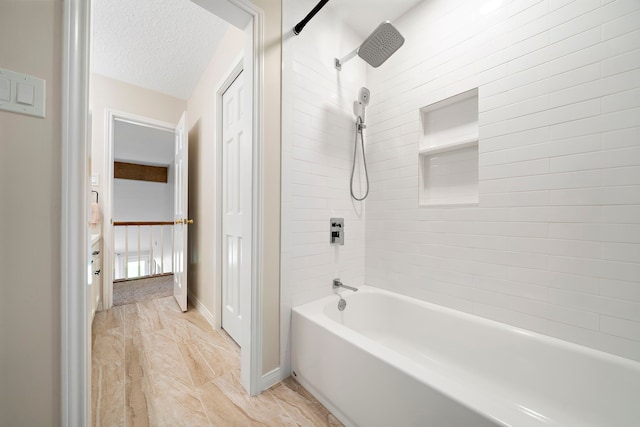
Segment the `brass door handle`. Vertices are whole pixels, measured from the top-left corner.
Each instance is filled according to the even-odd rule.
[[[194,222],[194,220],[190,219],[180,219],[178,220],[174,220],[175,224],[185,224],[183,225],[193,224]]]

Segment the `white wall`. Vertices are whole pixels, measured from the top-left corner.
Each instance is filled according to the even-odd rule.
[[[366,204],[366,283],[627,357],[640,361],[640,61],[640,2],[630,0],[610,1],[513,0],[486,16],[478,12],[483,3],[470,0],[429,0],[394,21],[407,43],[379,69],[367,68],[366,83],[371,90],[371,104],[368,111],[367,149],[372,185]],[[352,143],[348,128],[351,101],[364,81],[348,75],[363,63],[358,58],[345,65],[339,79],[329,66],[332,58],[348,52],[357,41],[342,34],[342,25],[319,14],[298,38],[285,41],[284,73],[285,95],[283,149],[283,323],[290,318],[289,306],[330,293],[330,277],[340,272],[347,283],[361,284],[364,240],[356,230],[357,249],[346,246],[334,254],[326,241],[328,217],[336,211],[351,215],[347,185]],[[418,172],[419,108],[475,87],[479,87],[479,206],[469,207],[418,207]],[[284,29],[290,28],[314,2],[287,2]],[[347,239],[349,243],[353,218],[347,218]]]
[[[113,191],[114,193],[114,204],[113,209],[114,221],[173,221],[173,201],[174,192],[173,175],[174,167],[169,167],[169,176],[170,182],[163,183],[122,179],[115,179]]]
[[[283,7],[283,115],[282,190],[281,351],[284,369],[288,372],[290,351],[290,307],[333,293],[332,280],[339,277],[344,283],[355,286],[364,284],[365,222],[363,203],[351,201],[349,182],[355,135],[352,105],[361,86],[365,85],[365,67],[361,61],[354,60],[344,65],[342,72],[338,72],[333,66],[333,58],[345,55],[360,43],[362,39],[345,26],[341,26],[328,8],[323,9],[299,36],[291,37],[290,29],[316,4],[313,0],[287,2]],[[329,221],[331,217],[343,217],[345,221],[345,246],[329,245]]]
[[[145,164],[150,165],[168,165],[172,163],[174,159],[175,151],[174,145],[175,137],[173,130],[163,129],[116,120],[114,127],[114,157],[116,161],[120,161]]]

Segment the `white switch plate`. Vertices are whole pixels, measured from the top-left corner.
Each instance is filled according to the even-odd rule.
[[[3,100],[0,97],[0,110],[8,111],[44,118],[45,116],[46,95],[45,88],[45,81],[35,77],[0,68],[0,79],[6,79],[10,81],[9,96],[9,100]],[[26,98],[20,98],[20,101],[28,103],[18,103],[18,93],[17,88],[19,84],[28,90],[21,95],[27,95]],[[33,87],[33,95],[31,100],[31,95],[29,87]],[[33,105],[27,105],[32,99]]]
[[[91,179],[91,185],[94,186],[99,186],[99,175],[97,174],[92,174]]]

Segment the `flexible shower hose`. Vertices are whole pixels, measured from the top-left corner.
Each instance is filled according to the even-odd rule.
[[[361,117],[358,117],[356,123],[356,131],[354,147],[354,154],[351,174],[350,185],[350,192],[353,199],[357,201],[362,201],[366,199],[369,193],[369,182],[366,159],[364,144],[363,129],[364,125]],[[363,158],[364,168],[366,180],[366,192],[362,198],[358,198],[354,193],[353,185],[355,169],[358,140],[358,134],[360,134],[361,145]]]

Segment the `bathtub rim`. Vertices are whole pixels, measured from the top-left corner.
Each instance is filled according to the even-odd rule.
[[[444,313],[462,319],[470,320],[490,327],[494,327],[509,333],[527,336],[547,343],[590,355],[596,358],[607,360],[613,363],[627,365],[631,369],[640,370],[640,361],[628,358],[594,348],[530,330],[491,319],[422,300],[403,294],[390,291],[369,285],[363,285],[357,288],[361,293],[378,293],[391,296],[410,303],[419,305],[440,313]],[[328,302],[336,296],[340,296],[348,302],[352,298],[358,296],[355,292],[347,290],[340,290],[331,295],[292,307],[292,311],[314,320],[321,318],[327,319],[342,329],[362,335],[351,329],[325,316],[321,309],[316,308],[323,302]]]

